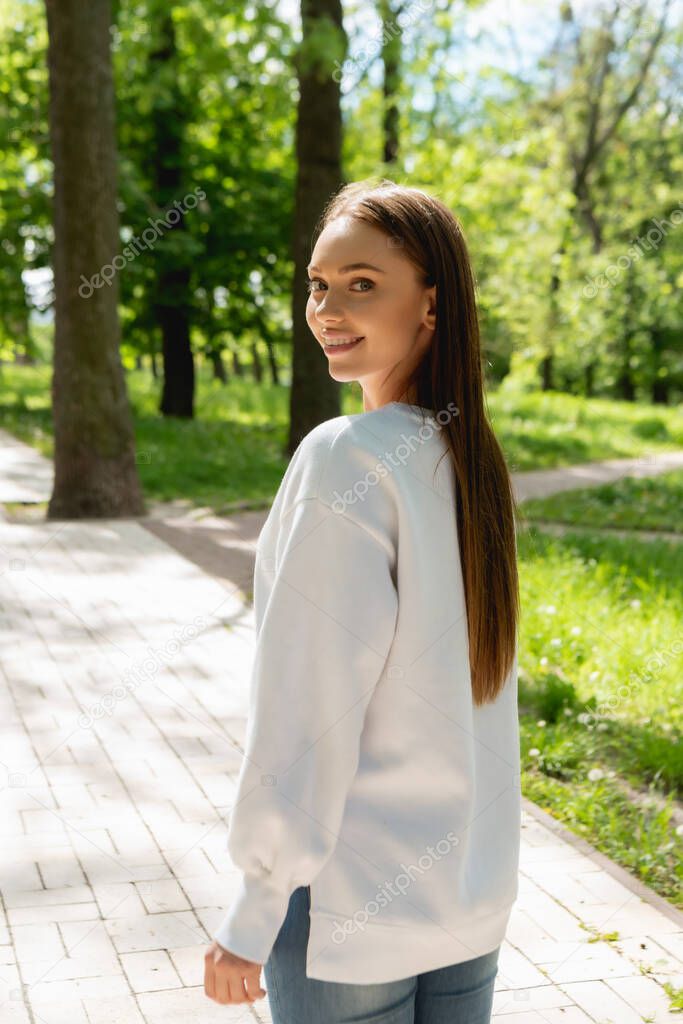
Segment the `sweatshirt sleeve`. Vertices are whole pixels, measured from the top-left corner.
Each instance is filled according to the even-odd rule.
[[[343,512],[335,511],[317,496],[298,500],[281,519],[275,566],[264,560],[255,572],[275,572],[258,633],[251,683],[245,750],[228,831],[228,853],[242,876],[230,910],[213,937],[223,948],[252,961],[265,964],[286,915],[291,892],[315,879],[335,849],[346,799],[358,766],[360,741],[366,710],[390,651],[396,624],[398,601],[393,576],[396,555],[392,541]]]

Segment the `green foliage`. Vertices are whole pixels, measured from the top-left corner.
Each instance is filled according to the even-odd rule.
[[[626,114],[611,123],[635,82],[655,24],[649,13],[639,21],[625,4],[610,34],[603,13],[571,15],[562,31],[574,33],[571,46],[563,37],[523,74],[510,68],[510,59],[469,71],[471,49],[498,29],[491,27],[474,39],[467,30],[470,10],[438,2],[428,16],[410,11],[392,45],[400,54],[396,96],[399,112],[399,163],[382,165],[384,100],[381,87],[381,50],[354,0],[344,5],[355,27],[349,39],[329,21],[320,21],[304,52],[297,38],[298,26],[278,14],[276,5],[195,0],[168,4],[116,2],[113,41],[118,120],[121,248],[167,211],[171,197],[156,193],[150,160],[157,131],[179,140],[177,201],[198,187],[206,196],[185,218],[184,232],[171,232],[119,272],[125,360],[160,349],[153,288],[161,260],[192,265],[187,293],[165,297],[189,309],[196,352],[227,351],[244,360],[255,337],[270,346],[279,367],[286,367],[290,332],[297,67],[324,70],[343,63],[344,175],[347,181],[379,172],[436,193],[462,221],[477,277],[486,370],[491,383],[536,392],[544,360],[554,389],[675,406],[683,388],[683,232],[680,227],[681,156],[677,128],[681,106],[671,82],[680,27],[669,25]],[[29,315],[45,300],[27,292],[26,271],[43,268],[49,260],[51,170],[48,137],[44,6],[27,0],[0,5],[0,236],[0,354],[10,358],[34,351]],[[597,123],[601,146],[592,159],[583,199],[576,182],[577,157],[586,141],[599,79],[603,88]],[[678,443],[665,418],[651,414],[637,427],[642,442]],[[172,17],[177,51],[167,62],[153,59],[165,13]],[[562,437],[557,447],[575,462],[587,457],[585,437],[577,436],[573,452]],[[521,466],[537,458],[521,444],[514,460]],[[614,455],[628,447],[615,438]]]

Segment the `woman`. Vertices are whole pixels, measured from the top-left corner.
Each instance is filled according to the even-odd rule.
[[[486,1024],[490,1019],[499,950],[517,892],[520,816],[517,668],[518,590],[514,500],[507,465],[485,414],[480,345],[472,270],[460,225],[445,205],[422,191],[385,181],[350,183],[332,198],[321,219],[309,269],[308,324],[335,380],[361,384],[364,413],[330,419],[309,432],[294,453],[258,541],[254,596],[257,636],[246,744],[228,836],[228,850],[238,871],[234,901],[205,955],[205,992],[219,1004],[251,1002],[265,995],[259,981],[263,965],[274,1024],[333,1024],[350,1021],[400,1024]]]

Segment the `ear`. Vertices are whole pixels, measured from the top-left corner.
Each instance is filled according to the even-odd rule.
[[[431,330],[435,329],[436,323],[436,284],[425,291],[426,309],[423,319],[423,323]]]

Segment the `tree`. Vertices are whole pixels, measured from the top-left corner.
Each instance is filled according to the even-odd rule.
[[[561,8],[561,26],[551,59],[561,64],[569,60],[572,102],[562,93],[553,97],[562,121],[577,221],[589,232],[593,254],[599,254],[603,247],[603,227],[597,211],[592,182],[605,156],[605,150],[625,117],[637,101],[665,32],[670,0],[665,0],[663,10],[652,32],[641,41],[639,35],[649,0],[635,4],[614,0],[611,10],[601,9],[599,26],[591,29],[577,22],[570,0],[563,0]],[[548,328],[548,347],[540,367],[542,390],[552,389],[554,365],[553,339],[559,318],[557,296],[561,284],[559,268],[569,241],[570,226],[565,224],[551,270]],[[635,52],[635,61],[627,63],[625,72],[619,72],[615,54],[626,45],[628,56]],[[627,357],[620,376],[620,393],[624,394]],[[572,33],[571,47],[567,46],[564,30],[567,25]],[[625,11],[627,20],[620,40],[620,17]],[[587,380],[590,384],[593,366],[588,364]],[[625,349],[628,353],[630,335],[624,335]],[[632,384],[628,384],[628,394],[632,394]]]
[[[145,511],[135,460],[133,431],[119,351],[120,331],[117,310],[118,282],[114,261],[120,244],[116,197],[116,156],[114,100],[110,52],[110,0],[94,0],[85,6],[77,0],[46,0],[48,29],[49,121],[54,173],[54,233],[55,335],[52,389],[55,442],[55,483],[48,510],[48,518],[110,517],[140,515]]]
[[[399,118],[398,95],[400,80],[400,70],[402,43],[400,17],[406,6],[404,0],[397,5],[392,6],[391,0],[379,0],[378,7],[382,22],[383,97],[384,101],[383,122],[384,148],[383,159],[385,164],[397,164],[399,149]]]
[[[150,7],[154,16],[151,28],[156,34],[155,45],[150,58],[150,74],[154,98],[152,114],[152,159],[154,196],[161,211],[168,210],[167,219],[175,212],[174,221],[160,241],[155,254],[156,284],[153,305],[156,320],[161,330],[164,373],[160,411],[165,415],[190,418],[194,416],[194,363],[190,339],[190,285],[192,261],[186,242],[188,237],[184,227],[183,185],[184,171],[184,137],[189,105],[179,86],[177,49],[173,9],[166,4],[159,8],[154,2]],[[171,205],[180,202],[180,208]]]
[[[346,52],[346,35],[343,29],[341,0],[301,0],[302,42],[295,58],[300,88],[296,134],[297,171],[293,237],[294,276],[292,305],[293,339],[292,382],[290,396],[290,428],[287,453],[292,454],[303,437],[320,422],[339,414],[339,385],[329,374],[327,360],[317,343],[313,343],[305,316],[306,301],[306,268],[312,253],[311,240],[313,231],[326,203],[342,183],[341,153],[342,139],[342,121],[340,105],[340,86],[334,75],[335,59],[342,65]]]

